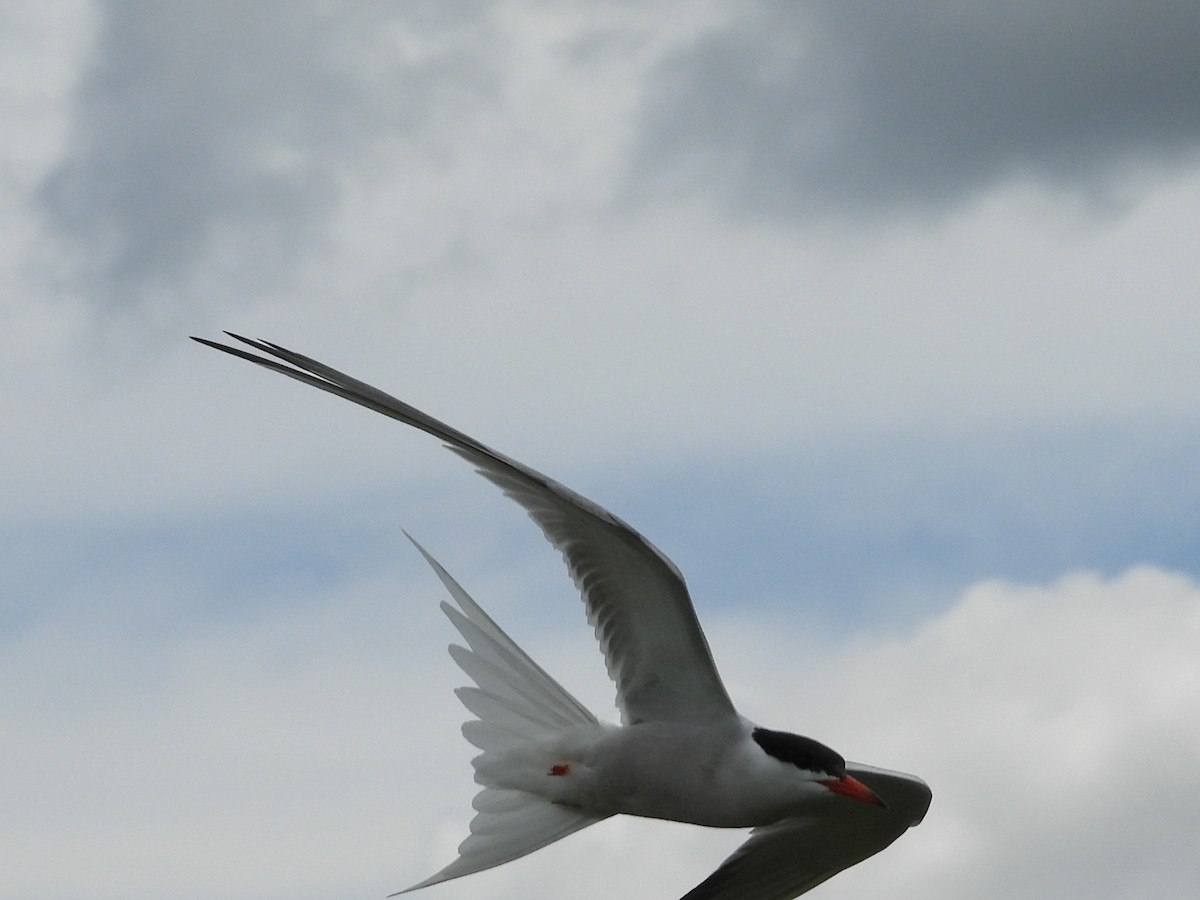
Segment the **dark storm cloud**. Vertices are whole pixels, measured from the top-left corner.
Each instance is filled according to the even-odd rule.
[[[486,63],[472,29],[458,27],[468,10],[459,7],[452,23],[436,4],[334,4],[273,0],[186,5],[111,0],[103,5],[95,56],[79,92],[70,148],[62,164],[47,179],[42,195],[50,223],[77,248],[90,299],[132,306],[178,292],[202,260],[250,281],[269,283],[312,239],[337,200],[339,166],[383,134],[410,136],[432,115],[443,92],[457,89],[459,97],[484,90]],[[439,35],[453,25],[462,41],[444,40],[415,60],[406,58],[403,44]]]
[[[899,4],[860,0],[821,0],[809,3],[763,0],[737,21],[670,62],[647,110],[636,165],[638,184],[689,190],[704,184],[733,207],[786,215],[912,209],[944,209],[1002,181],[1019,177],[1104,195],[1126,174],[1195,158],[1200,137],[1200,5],[1188,0],[1147,3],[1125,0],[1049,3],[936,0]]]

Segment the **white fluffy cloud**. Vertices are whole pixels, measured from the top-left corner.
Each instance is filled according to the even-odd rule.
[[[954,607],[904,640],[858,646],[837,660],[829,673],[847,696],[845,721],[832,723],[859,747],[877,753],[881,744],[934,783],[935,801],[926,823],[909,838],[916,882],[895,896],[1177,897],[1200,880],[1200,868],[1192,851],[1196,810],[1200,808],[1200,589],[1192,580],[1145,567],[1106,581],[1089,574],[1071,575],[1045,586],[982,583],[970,589]],[[854,896],[852,883],[830,892],[830,897]]]

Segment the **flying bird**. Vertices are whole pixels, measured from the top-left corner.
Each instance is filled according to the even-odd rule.
[[[789,900],[881,850],[923,819],[932,797],[927,784],[914,776],[851,762],[815,739],[757,725],[739,714],[723,686],[679,569],[657,548],[620,518],[561,484],[370,385],[280,345],[225,333],[258,353],[200,338],[194,340],[336,395],[435,436],[523,507],[562,556],[582,596],[616,691],[622,724],[603,723],[534,662],[487,614],[426,550],[412,541],[455,601],[440,606],[467,645],[452,645],[449,653],[475,685],[455,691],[474,718],[463,725],[464,737],[482,752],[472,760],[480,789],[473,802],[475,816],[453,862],[400,894],[507,863],[611,816],[623,814],[727,828],[752,828],[747,840],[681,900]]]

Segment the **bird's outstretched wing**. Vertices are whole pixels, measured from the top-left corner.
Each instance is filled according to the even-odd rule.
[[[791,900],[851,866],[886,848],[909,828],[920,823],[932,799],[928,786],[917,777],[852,763],[846,772],[867,785],[886,802],[886,809],[859,803],[835,801],[818,816],[791,818],[752,830],[751,836],[706,879],[680,900]]]
[[[711,721],[736,715],[717,671],[680,572],[664,554],[622,520],[581,495],[400,400],[324,364],[269,342],[227,335],[267,356],[200,338],[193,340],[285,375],[437,436],[525,509],[560,553],[581,592],[589,620],[595,628],[626,724],[648,721]]]

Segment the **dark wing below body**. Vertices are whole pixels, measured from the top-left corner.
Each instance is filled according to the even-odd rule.
[[[868,786],[886,802],[886,809],[854,802],[833,803],[817,816],[785,819],[771,825],[755,828],[749,838],[716,870],[680,900],[792,900],[844,870],[885,849],[911,827],[921,823],[931,801],[931,791],[921,778],[853,763],[847,766],[848,773]]]
[[[627,725],[647,721],[712,722],[737,715],[721,681],[679,570],[663,553],[621,519],[574,491],[400,400],[324,364],[269,342],[227,335],[267,356],[200,338],[194,340],[318,388],[436,436],[524,508],[563,557],[583,597],[589,620],[595,628],[610,674],[617,686],[618,704]]]

